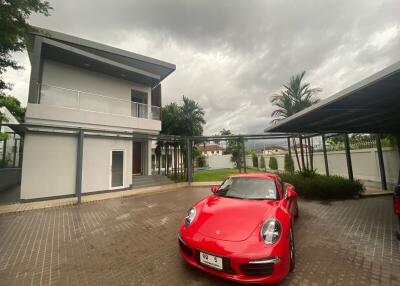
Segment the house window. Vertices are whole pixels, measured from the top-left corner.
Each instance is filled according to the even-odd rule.
[[[148,110],[147,105],[147,97],[148,97],[146,92],[144,92],[132,89],[131,92],[131,115],[134,117],[145,118],[149,117],[147,115]]]

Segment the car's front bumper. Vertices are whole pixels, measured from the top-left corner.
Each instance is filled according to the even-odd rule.
[[[261,245],[257,237],[251,237],[245,241],[241,242],[234,242],[215,240],[199,234],[192,236],[186,236],[181,233],[178,237],[180,247],[180,254],[188,263],[211,274],[224,278],[245,283],[276,283],[282,280],[288,274],[290,266],[290,258],[285,241],[280,241],[280,244],[269,246]],[[200,263],[199,256],[200,251],[223,258],[223,270],[219,270],[211,268]],[[261,263],[253,263],[258,260]]]

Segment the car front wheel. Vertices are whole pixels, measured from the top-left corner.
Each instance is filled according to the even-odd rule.
[[[290,272],[292,272],[294,270],[295,266],[295,248],[294,237],[293,230],[294,229],[290,228],[290,244],[289,248],[290,252]]]

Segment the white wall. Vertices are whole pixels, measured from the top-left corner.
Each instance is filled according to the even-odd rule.
[[[361,149],[359,150],[351,150],[351,155],[354,177],[358,179],[380,182],[380,178],[378,158],[376,149]],[[390,148],[383,148],[383,154],[386,178],[388,183],[396,183],[399,169],[400,167],[400,163],[398,151]],[[344,177],[348,177],[346,158],[344,151],[333,151],[328,153],[328,159],[329,171],[331,175],[339,175]],[[325,166],[323,154],[322,152],[316,152],[314,155],[314,169],[316,169],[318,173],[325,174]],[[274,155],[278,162],[278,170],[283,171],[284,169],[284,154]],[[298,170],[298,166],[296,157],[293,151],[292,157],[296,171]],[[264,156],[267,170],[270,156]],[[299,153],[300,165],[301,163],[301,158]]]
[[[108,190],[110,189],[110,184],[111,154],[111,150],[124,150],[124,188],[128,188],[132,182],[132,141],[113,138],[108,139],[96,137],[85,137],[84,141],[83,158],[82,192],[85,193]]]
[[[27,133],[25,137],[21,189],[21,199],[30,199],[71,195],[75,195],[77,148],[77,135],[65,135],[55,134],[48,135],[41,133]],[[132,180],[132,141],[124,139],[91,137],[85,136],[83,150],[82,193],[110,190],[111,154],[111,150],[125,150],[124,164],[125,166],[124,177],[124,188],[130,187]]]
[[[214,169],[233,168],[234,166],[233,162],[231,162],[231,155],[229,154],[225,155],[211,155],[207,157],[206,157],[208,168]]]
[[[151,88],[128,81],[121,78],[112,77],[104,74],[91,71],[73,66],[50,60],[44,59],[43,64],[42,84],[60,87],[103,95],[129,101],[131,100],[131,89],[135,89],[149,93],[151,92]],[[126,107],[130,114],[130,106]]]
[[[43,66],[42,87],[42,104],[28,104],[26,115],[26,122],[37,124],[46,124],[78,126],[83,125],[89,128],[119,128],[132,129],[139,131],[157,132],[161,130],[161,121],[134,117],[131,116],[131,88],[148,93],[148,103],[151,104],[151,88],[118,78],[49,60],[44,60]],[[77,91],[90,93],[91,94],[80,93],[80,110],[77,109]],[[66,89],[59,89],[55,87],[60,87]],[[61,102],[65,105],[60,106]],[[96,96],[101,95],[107,97]],[[110,112],[114,114],[106,114]]]
[[[75,194],[77,147],[77,139],[75,136],[63,135],[53,135],[26,133],[24,144],[24,156],[22,169],[21,192],[21,199],[32,199],[36,198],[58,196]]]

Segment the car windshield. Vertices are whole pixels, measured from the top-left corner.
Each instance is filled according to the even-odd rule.
[[[260,178],[233,177],[226,180],[219,188],[216,194],[219,196],[226,197],[245,199],[266,200],[273,200],[277,199],[277,191],[276,186],[274,181],[270,179]]]

